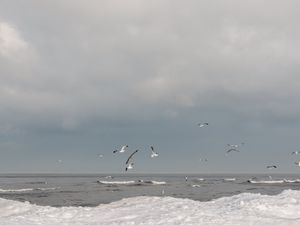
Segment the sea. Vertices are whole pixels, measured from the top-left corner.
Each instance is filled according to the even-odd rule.
[[[300,174],[274,174],[270,175],[264,174],[129,174],[124,174],[0,174],[0,225],[26,225],[87,224],[91,225],[102,224],[207,224],[273,224],[294,224],[300,225]]]

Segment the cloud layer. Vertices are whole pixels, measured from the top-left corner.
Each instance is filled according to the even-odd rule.
[[[249,123],[252,127],[278,120],[297,121],[300,110],[299,100],[300,94],[299,65],[300,29],[298,25],[299,17],[298,9],[300,3],[294,0],[282,1],[242,1],[234,0],[213,2],[191,0],[185,1],[173,0],[139,1],[141,0],[79,1],[62,0],[64,1],[26,1],[18,3],[3,0],[0,4],[0,129],[2,133],[14,134],[33,129],[46,130],[76,131],[101,125],[107,127],[127,123],[137,123],[155,124],[168,119],[187,118],[187,123],[198,120],[200,115],[213,120],[213,115],[218,115],[220,121],[227,119],[222,114],[232,114],[239,122],[245,118],[252,119]]]

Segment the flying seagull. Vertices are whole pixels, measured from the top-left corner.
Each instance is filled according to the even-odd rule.
[[[235,148],[232,148],[226,151],[227,154],[233,151],[237,152],[241,152],[239,150]]]
[[[151,148],[151,158],[157,157],[158,155],[158,153],[154,151],[154,147],[153,146],[149,147]]]
[[[292,155],[295,154],[300,154],[300,151],[295,151],[291,153]]]
[[[276,169],[278,167],[275,165],[270,165],[265,167],[268,169]]]
[[[118,153],[116,152],[123,153],[124,153],[126,149],[126,148],[130,147],[127,145],[126,145],[122,146],[123,147],[119,150],[114,150],[113,153]]]
[[[206,121],[205,123],[198,123],[197,125],[200,127],[208,126],[209,125]]]
[[[227,144],[228,147],[233,148],[237,148],[245,144],[243,141],[241,144]]]
[[[299,162],[295,162],[296,165],[300,167],[300,160]]]
[[[103,154],[97,154],[98,157],[102,158],[103,156]]]
[[[125,164],[127,165],[128,164],[130,160],[133,156],[135,154],[140,150],[138,149],[134,151],[128,158]]]

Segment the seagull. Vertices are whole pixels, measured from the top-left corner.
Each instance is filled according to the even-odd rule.
[[[270,165],[265,167],[268,169],[276,169],[278,167],[275,165]]]
[[[208,126],[209,125],[206,121],[205,123],[198,123],[197,125],[200,127]]]
[[[227,144],[228,147],[233,148],[237,148],[245,144],[243,141],[241,144]]]
[[[58,163],[62,163],[62,160],[60,159],[59,158]]]
[[[118,153],[116,152],[123,153],[124,153],[126,149],[126,148],[130,147],[127,145],[123,145],[125,146],[122,146],[121,150],[114,150],[113,153]]]
[[[295,162],[296,165],[300,167],[300,160],[299,162]]]
[[[102,158],[103,156],[103,154],[97,154],[98,157]]]
[[[295,151],[291,153],[292,155],[295,154],[300,154],[300,151]]]
[[[139,150],[138,149],[134,151],[128,158],[125,164],[126,164],[125,172],[126,171],[129,169],[132,169],[134,164],[134,163],[129,161],[132,159],[133,155],[137,153]]]
[[[151,158],[157,157],[158,155],[158,153],[154,151],[154,147],[152,146],[150,146],[151,150]]]
[[[204,159],[200,158],[200,162],[201,161],[207,162],[208,161],[205,157]]]
[[[226,151],[227,154],[233,151],[237,152],[241,152],[239,150],[235,148],[232,148]]]
[[[228,147],[233,148],[238,148],[240,146],[237,144],[227,144]]]

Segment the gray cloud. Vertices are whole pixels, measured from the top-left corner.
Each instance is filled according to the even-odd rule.
[[[66,1],[22,1],[18,3],[3,0],[0,4],[0,129],[7,133],[31,128],[73,131],[86,127],[111,124],[121,124],[125,121],[152,123],[159,121],[189,118],[195,121],[199,115],[205,115],[209,119],[219,111],[242,118],[251,118],[250,124],[261,128],[261,123],[270,123],[277,120],[296,120],[300,110],[298,102],[300,95],[299,65],[300,29],[297,23],[299,19],[299,1],[240,1],[236,0],[224,1],[145,1],[132,0],[128,1]]]

